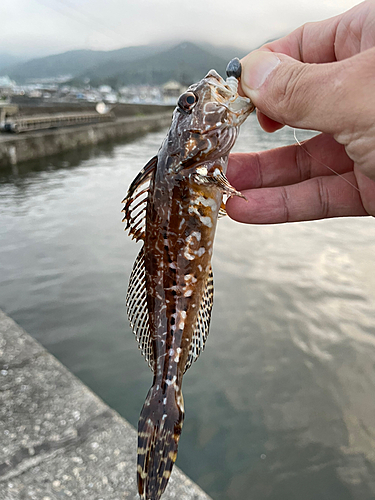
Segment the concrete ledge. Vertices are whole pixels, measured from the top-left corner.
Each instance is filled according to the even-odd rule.
[[[105,141],[130,137],[148,132],[171,124],[171,112],[165,112],[144,116],[134,116],[117,119],[116,121],[89,125],[77,126],[33,132],[29,132],[17,135],[3,134],[0,137],[0,167],[12,165],[25,161],[59,153],[67,150],[90,145]]]
[[[49,353],[0,310],[0,500],[111,500],[138,500],[136,481],[136,431],[132,426],[106,405]],[[170,481],[162,500],[211,500],[203,491],[175,467]]]

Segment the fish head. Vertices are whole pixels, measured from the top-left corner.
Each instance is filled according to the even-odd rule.
[[[192,165],[225,157],[233,146],[238,134],[238,128],[255,108],[249,98],[243,97],[238,94],[238,79],[231,75],[226,81],[214,70],[211,70],[203,79],[189,87],[186,92],[179,97],[178,105],[174,112],[172,123],[168,136],[169,155],[175,158],[174,167],[175,172]]]
[[[243,97],[238,94],[238,80],[232,76],[225,80],[213,69],[199,82],[189,87],[187,94],[191,92],[196,95],[197,101],[194,107],[195,111],[192,115],[192,127],[204,134],[228,126],[236,127],[240,126],[254,109],[254,107],[249,98]],[[183,106],[186,99],[183,94],[180,98]],[[181,107],[180,100],[179,107]]]

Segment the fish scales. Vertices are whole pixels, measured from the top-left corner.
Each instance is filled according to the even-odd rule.
[[[199,82],[193,85],[179,98],[170,129],[157,155],[145,166],[132,183],[124,200],[126,228],[134,239],[144,242],[133,267],[127,295],[127,306],[130,323],[141,349],[153,372],[153,382],[142,409],[138,425],[138,445],[137,478],[139,494],[142,500],[159,500],[167,485],[177,454],[178,443],[184,418],[184,406],[181,388],[184,373],[198,357],[203,348],[208,334],[213,300],[213,280],[211,261],[216,224],[224,196],[241,195],[230,185],[225,176],[229,152],[236,139],[239,126],[255,108],[249,100],[239,96],[237,91],[239,72],[236,64],[225,82],[213,69]]]

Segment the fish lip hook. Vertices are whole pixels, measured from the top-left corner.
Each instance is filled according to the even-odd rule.
[[[242,114],[243,107],[243,103],[248,103],[251,107],[249,114],[255,109],[254,105],[248,97],[238,95],[238,89],[242,72],[242,66],[241,62],[238,57],[234,57],[227,65],[226,72],[227,78],[225,84],[230,88],[233,93],[233,99],[228,102],[228,107],[232,113],[238,116]]]

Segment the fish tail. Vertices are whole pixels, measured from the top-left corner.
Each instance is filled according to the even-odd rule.
[[[137,473],[138,490],[141,500],[159,500],[165,489],[169,480],[173,466],[177,456],[178,443],[184,419],[183,399],[180,387],[175,384],[170,384],[163,391],[157,386],[152,386],[148,394],[141,413],[138,425],[138,450]]]

